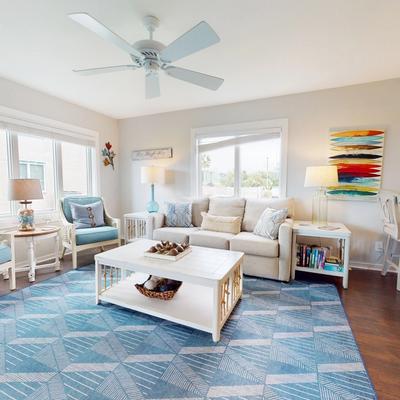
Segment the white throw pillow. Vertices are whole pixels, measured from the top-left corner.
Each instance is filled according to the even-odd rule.
[[[260,217],[254,229],[253,233],[260,236],[266,237],[273,240],[277,240],[280,226],[286,219],[288,214],[288,208],[277,210],[270,208],[266,208]]]
[[[241,217],[229,216],[217,216],[209,214],[205,212],[201,213],[203,220],[201,225],[201,229],[204,230],[229,233],[236,234],[240,233],[241,229],[241,225],[242,219]]]

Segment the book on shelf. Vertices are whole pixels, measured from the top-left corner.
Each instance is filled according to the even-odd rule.
[[[329,256],[330,248],[321,246],[310,245],[302,244],[297,244],[297,249],[296,266],[317,269],[323,269],[329,271],[343,271],[343,267],[338,257]]]

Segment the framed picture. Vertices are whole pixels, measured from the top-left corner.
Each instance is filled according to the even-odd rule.
[[[132,153],[131,157],[132,161],[136,161],[154,159],[161,159],[172,158],[173,156],[173,152],[171,147],[167,148],[153,149],[137,150],[132,151]]]
[[[380,189],[383,164],[383,156],[385,131],[381,129],[331,129],[330,134],[330,144],[329,165],[336,165],[338,169],[339,185],[334,187],[330,187],[327,192],[329,196],[336,199],[351,200],[368,200],[376,198]]]

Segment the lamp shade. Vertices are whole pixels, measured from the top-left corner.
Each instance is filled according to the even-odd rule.
[[[43,199],[43,196],[41,188],[40,179],[10,179],[9,181],[8,200],[26,200]]]
[[[144,183],[156,184],[161,184],[165,183],[165,169],[161,167],[151,166],[145,166],[141,167],[141,182]]]
[[[336,166],[311,166],[306,169],[305,181],[304,186],[307,187],[323,187],[334,186],[338,184],[338,172]]]

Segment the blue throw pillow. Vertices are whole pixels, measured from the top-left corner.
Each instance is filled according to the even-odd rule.
[[[103,205],[101,201],[93,203],[84,205],[70,202],[70,204],[73,223],[75,225],[76,229],[91,228],[97,227],[105,225],[104,220],[104,209]]]
[[[165,203],[166,211],[166,226],[171,227],[192,227],[192,203],[172,203],[168,202]]]

